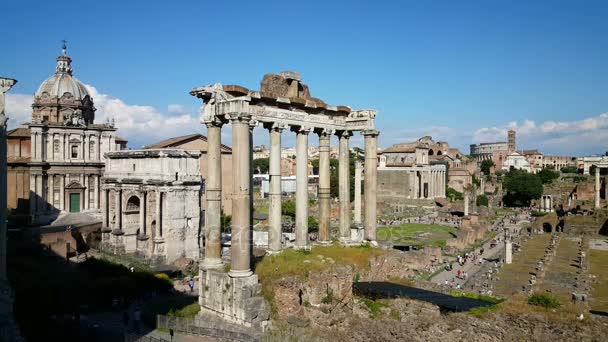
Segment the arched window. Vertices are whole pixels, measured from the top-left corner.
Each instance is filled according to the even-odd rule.
[[[131,211],[131,210],[138,211],[140,207],[140,201],[138,197],[136,196],[131,196],[127,202],[127,205],[126,210]]]

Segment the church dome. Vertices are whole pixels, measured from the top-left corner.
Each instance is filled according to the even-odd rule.
[[[94,106],[93,100],[84,85],[73,76],[73,70],[71,64],[72,60],[66,53],[65,41],[61,53],[57,58],[56,73],[42,83],[35,95],[33,106],[32,119],[32,123],[38,124],[81,125],[94,124],[94,113],[96,110]]]
[[[54,97],[61,98],[66,93],[70,93],[75,100],[83,100],[89,94],[84,85],[72,75],[71,58],[67,55],[64,47],[62,54],[57,59],[56,73],[41,84],[35,95],[37,97],[42,97],[44,93],[48,93],[48,97]]]

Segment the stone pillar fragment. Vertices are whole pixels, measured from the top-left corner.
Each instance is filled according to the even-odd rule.
[[[338,134],[339,138],[339,193],[340,215],[339,238],[341,242],[346,243],[350,241],[351,232],[350,231],[351,222],[350,199],[350,172],[349,167],[350,161],[349,140],[351,133],[347,131],[343,131]]]
[[[221,158],[221,123],[211,122],[206,124],[208,129],[207,148],[207,178],[205,182],[206,196],[205,225],[205,244],[204,259],[202,265],[204,269],[216,268],[221,267],[221,203],[222,191],[221,187],[222,181]]]
[[[465,217],[469,216],[469,194],[467,190],[465,190],[464,193],[464,215]]]
[[[512,242],[509,240],[508,239],[505,243],[505,263],[507,264],[511,264],[512,262]]]
[[[251,154],[252,154],[249,123],[251,118],[248,114],[240,113],[235,115],[231,118],[232,124],[233,170],[233,194],[232,201],[233,205],[231,251],[231,269],[229,273],[231,277],[247,277],[252,275],[251,266],[251,207],[250,198],[251,194],[250,190],[251,182]]]
[[[279,252],[282,248],[282,199],[281,176],[281,137],[282,127],[275,125],[269,127],[270,143],[269,174],[270,179],[269,190],[269,250],[272,252]]]
[[[365,230],[365,239],[369,241],[376,241],[377,209],[377,138],[380,133],[376,130],[367,130],[363,132],[365,148]]]
[[[595,208],[597,209],[601,208],[600,201],[600,192],[601,188],[600,181],[600,170],[599,166],[596,165],[595,170]]]
[[[325,130],[319,133],[319,187],[318,191],[319,203],[319,242],[324,243],[329,243],[330,239],[330,207],[331,203],[330,192],[330,133]]]
[[[304,249],[308,248],[308,135],[310,130],[305,127],[300,127],[295,131],[297,132],[296,149],[296,204],[295,233],[295,248],[300,249]]]

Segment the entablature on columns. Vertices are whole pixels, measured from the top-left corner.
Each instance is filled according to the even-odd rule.
[[[243,115],[249,115],[254,120],[264,125],[271,123],[279,123],[284,126],[303,126],[313,130],[322,129],[341,131],[351,131],[375,130],[374,120],[378,111],[368,109],[362,110],[354,110],[346,106],[329,106],[319,99],[313,98],[308,95],[286,96],[279,93],[263,89],[259,91],[250,91],[243,87],[231,85],[226,86],[216,83],[216,84],[200,87],[193,89],[190,94],[202,99],[205,103],[201,120],[205,124],[215,123],[220,124],[237,118]]]

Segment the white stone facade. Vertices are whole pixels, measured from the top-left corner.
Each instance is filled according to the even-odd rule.
[[[518,170],[522,170],[526,171],[530,173],[532,172],[532,168],[529,162],[525,156],[517,152],[511,152],[506,158],[503,163],[502,169],[506,171],[510,170],[511,167]]]
[[[106,155],[106,171],[104,175],[102,201],[103,215],[102,232],[103,248],[118,254],[123,253],[133,253],[156,262],[170,263],[181,257],[199,259],[203,227],[201,203],[203,191],[203,183],[200,173],[200,151],[187,151],[176,149],[148,149],[111,152]]]

